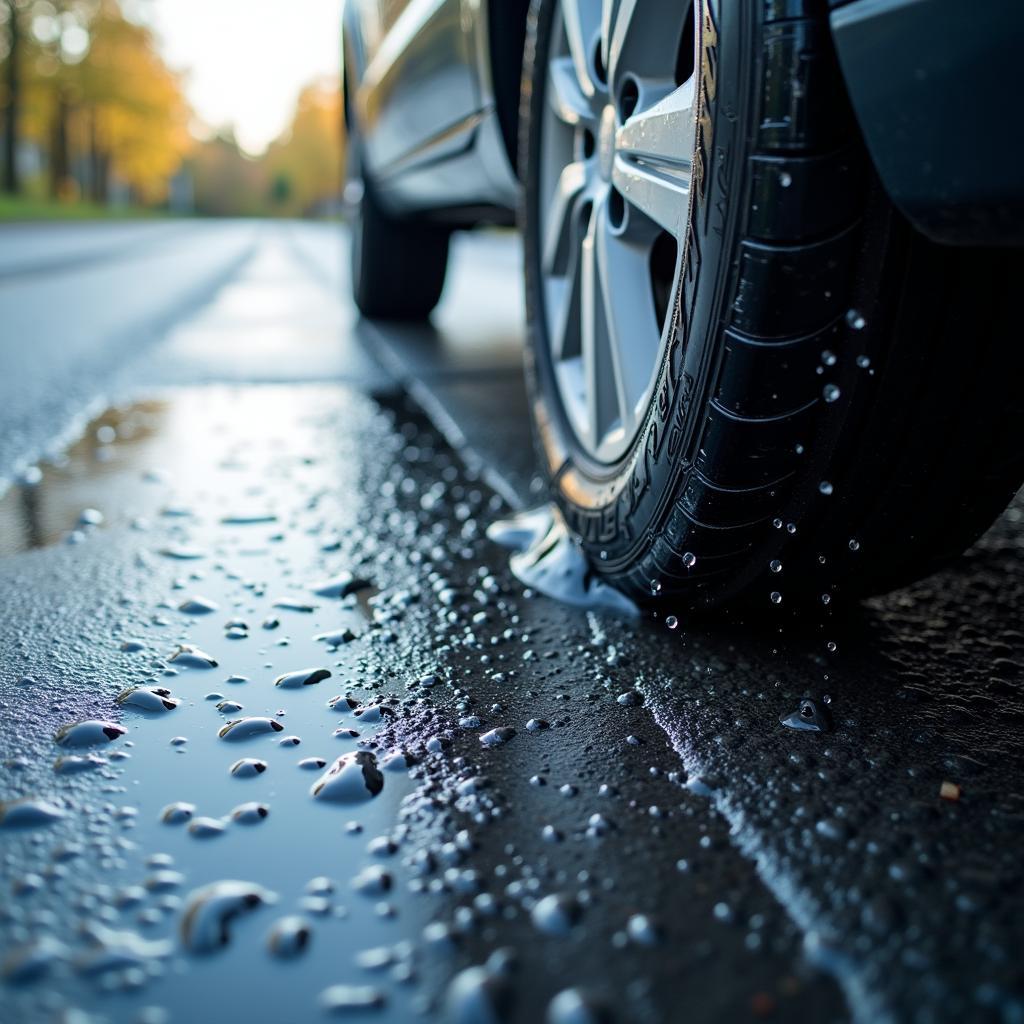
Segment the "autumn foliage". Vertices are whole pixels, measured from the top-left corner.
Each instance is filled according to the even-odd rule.
[[[105,203],[115,185],[129,201],[152,205],[166,199],[169,183],[192,144],[188,132],[189,112],[178,77],[163,63],[149,28],[126,18],[116,0],[3,0],[2,15],[7,30],[3,72],[4,148],[31,146],[41,157],[39,174],[53,198],[88,198]],[[7,191],[17,192],[33,184],[16,166],[14,158],[5,160]]]
[[[311,212],[337,194],[342,178],[342,130],[343,120],[341,94],[338,82],[334,79],[324,79],[307,86],[300,94],[291,126],[268,150],[265,161],[271,180],[271,200],[278,212],[300,214]]]
[[[47,195],[58,201],[90,200],[94,203],[159,207],[170,203],[176,209],[210,215],[301,215],[331,211],[340,191],[342,151],[340,97],[336,80],[315,81],[301,93],[290,128],[259,159],[250,158],[239,149],[229,127],[199,140],[189,133],[192,120],[181,75],[166,66],[151,28],[132,17],[126,0],[0,0],[0,189],[12,194]]]
[[[303,216],[334,212],[341,189],[343,149],[341,95],[336,79],[327,78],[311,83],[300,93],[290,127],[258,158],[248,157],[237,144],[230,130],[225,130],[195,148],[188,161],[194,184],[196,211],[208,215],[251,215]]]

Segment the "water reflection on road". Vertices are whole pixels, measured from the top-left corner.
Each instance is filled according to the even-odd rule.
[[[5,880],[13,895],[0,912],[4,1017],[33,1022],[72,1006],[115,1020],[213,1019],[230,1013],[251,1020],[317,1020],[323,1006],[401,1022],[446,1000],[455,1019],[476,1020],[472,1006],[508,1007],[516,1020],[538,1020],[561,989],[574,989],[554,1007],[605,1006],[623,1020],[667,1019],[687,977],[693,1020],[713,1020],[739,1006],[786,1006],[823,1018],[843,1016],[835,987],[804,967],[797,930],[727,841],[724,823],[691,791],[633,686],[641,667],[622,658],[637,627],[527,600],[482,532],[503,508],[414,413],[390,410],[342,388],[194,389],[104,415],[62,464],[7,496],[0,511],[10,550],[51,545],[7,559],[5,624],[2,845]],[[53,739],[59,728],[79,721],[80,746],[62,750]],[[25,815],[23,799],[46,800],[54,815]],[[746,965],[740,986],[726,984],[738,961]],[[69,772],[52,766],[68,755],[80,759]]]

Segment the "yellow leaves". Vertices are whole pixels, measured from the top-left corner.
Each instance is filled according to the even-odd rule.
[[[341,96],[336,76],[312,81],[300,94],[289,129],[257,160],[242,154],[229,131],[201,144],[190,135],[191,112],[184,98],[183,81],[164,63],[153,34],[144,24],[125,16],[120,0],[0,0],[0,11],[20,10],[18,132],[43,154],[43,169],[28,184],[34,192],[46,186],[54,197],[81,196],[101,203],[113,196],[151,206],[166,200],[172,179],[181,171],[190,177],[198,213],[299,215],[333,212],[341,195],[344,147]],[[4,75],[0,75],[0,108],[6,103]],[[0,40],[9,37],[0,15]]]
[[[148,204],[161,201],[191,144],[187,129],[190,114],[178,77],[164,64],[150,29],[126,18],[116,0],[65,0],[51,19],[57,32],[24,33],[21,65],[23,105],[20,133],[51,153],[60,118],[64,120],[63,135],[67,138],[72,169],[86,164],[103,167],[109,178],[129,187],[138,201]],[[57,183],[63,193],[74,183]],[[37,2],[32,13],[48,6]]]
[[[331,212],[341,192],[342,178],[342,117],[340,91],[336,78],[326,78],[310,83],[299,96],[290,127],[260,158],[248,158],[240,151],[230,132],[225,132],[197,147],[188,163],[194,180],[197,211],[210,215],[257,215],[298,216]]]
[[[216,216],[255,216],[266,212],[268,185],[265,169],[260,161],[249,158],[241,152],[232,134],[226,132],[198,146],[189,162],[189,168],[193,179],[196,208],[200,214]]]
[[[124,20],[115,4],[106,3],[92,26],[90,53],[80,66],[81,107],[94,119],[96,144],[108,155],[114,175],[133,187],[142,202],[156,202],[165,196],[169,179],[175,173],[189,147],[187,128],[189,113],[178,77],[168,69],[156,49],[151,33],[144,27]]]
[[[271,199],[276,213],[297,215],[312,212],[340,196],[342,180],[343,124],[340,86],[335,78],[325,78],[311,83],[300,94],[291,126],[287,132],[270,147],[265,159],[272,183]]]

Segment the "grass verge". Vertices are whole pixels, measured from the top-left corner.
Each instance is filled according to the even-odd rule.
[[[118,220],[160,217],[161,211],[126,207],[111,208],[83,201],[69,202],[58,202],[53,200],[0,194],[0,222],[36,221],[43,220],[65,221],[88,220]]]

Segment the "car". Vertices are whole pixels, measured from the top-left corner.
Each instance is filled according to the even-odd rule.
[[[599,576],[632,597],[696,608],[824,605],[883,592],[927,575],[963,553],[1005,508],[1024,479],[1023,337],[1024,129],[1014,63],[1024,41],[1024,9],[1015,4],[968,5],[948,0],[347,0],[343,21],[343,91],[349,146],[353,285],[356,304],[365,317],[399,320],[427,318],[442,293],[451,232],[481,225],[518,223],[523,239],[528,335],[525,358],[535,438],[554,504]]]

